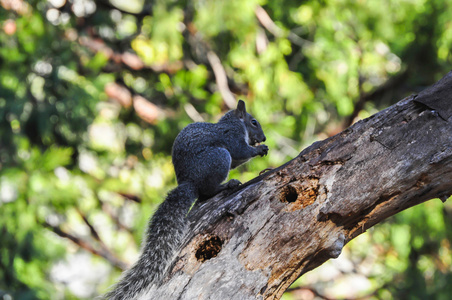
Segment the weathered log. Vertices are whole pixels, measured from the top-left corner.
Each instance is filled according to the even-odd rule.
[[[231,195],[222,194],[208,200],[196,204],[189,215],[192,225],[177,255],[163,284],[156,293],[159,299],[279,299],[283,293],[299,276],[319,266],[329,259],[338,257],[345,244],[374,225],[403,210],[433,198],[439,198],[445,201],[452,193],[452,71],[435,85],[418,95],[410,96],[394,105],[364,120],[358,122],[339,134],[323,141],[317,142],[304,150],[295,158],[279,168],[267,172],[243,185]]]

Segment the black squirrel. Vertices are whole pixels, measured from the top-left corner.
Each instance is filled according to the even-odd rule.
[[[132,268],[125,272],[122,278],[112,290],[103,299],[120,300],[138,299],[140,295],[147,295],[152,286],[160,283],[183,236],[188,228],[188,222],[186,216],[191,206],[198,197],[209,198],[226,189],[232,189],[241,184],[238,180],[233,179],[224,184],[220,184],[227,179],[229,170],[235,168],[257,155],[263,156],[267,154],[268,146],[259,144],[267,140],[258,121],[246,111],[245,103],[240,99],[236,109],[228,112],[216,123],[194,123],[187,126],[179,133],[174,142],[172,152],[172,160],[177,178],[178,186],[170,192],[165,200],[159,207],[151,219],[139,259]]]

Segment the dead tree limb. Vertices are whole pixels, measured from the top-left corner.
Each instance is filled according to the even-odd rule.
[[[338,257],[344,245],[357,236],[381,221],[405,209],[434,198],[445,200],[452,194],[452,71],[435,85],[418,95],[411,96],[367,119],[358,122],[340,134],[314,144],[302,151],[297,157],[280,167],[266,173],[243,185],[231,195],[219,195],[212,199],[196,204],[189,215],[192,225],[163,285],[158,288],[159,299],[279,299],[292,282],[306,272],[319,266],[329,259]]]

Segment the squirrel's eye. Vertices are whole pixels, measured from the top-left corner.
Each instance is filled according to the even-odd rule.
[[[251,123],[253,126],[257,126],[258,123],[257,122],[254,118],[253,120],[252,118]]]

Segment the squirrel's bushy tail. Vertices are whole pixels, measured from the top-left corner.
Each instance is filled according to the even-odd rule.
[[[142,247],[142,251],[138,260],[132,268],[125,272],[121,279],[112,290],[104,296],[104,299],[116,300],[133,299],[141,293],[146,291],[146,288],[153,284],[159,283],[162,279],[173,255],[188,227],[186,216],[192,204],[198,196],[197,190],[192,183],[181,183],[181,184],[169,193],[166,199],[158,208],[151,219]]]

